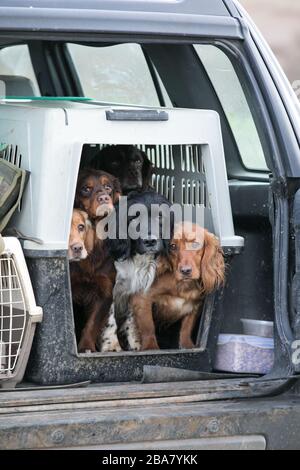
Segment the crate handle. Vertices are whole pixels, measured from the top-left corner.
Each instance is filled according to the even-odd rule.
[[[166,111],[148,110],[117,110],[111,109],[113,110],[106,111],[106,119],[110,121],[169,121],[169,116]]]

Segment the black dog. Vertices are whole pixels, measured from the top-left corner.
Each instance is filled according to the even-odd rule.
[[[171,203],[163,196],[152,190],[142,192],[132,192],[127,198],[127,205],[123,204],[124,199],[120,199],[115,206],[116,214],[116,239],[108,238],[106,241],[109,251],[115,261],[123,261],[132,257],[138,254],[143,255],[149,254],[156,255],[163,252],[167,253],[169,241],[172,236],[173,226],[173,215],[170,211]],[[120,223],[124,223],[122,228],[127,228],[128,235],[125,239],[120,237]],[[130,228],[135,230],[135,225],[139,226],[136,232],[137,235],[134,240],[130,235]],[[137,207],[137,213],[134,215],[133,206]],[[141,224],[143,224],[144,229],[142,234],[141,228]],[[125,214],[123,208],[127,208]],[[141,205],[144,210],[140,210]]]
[[[135,146],[131,145],[115,145],[113,146],[106,146],[97,154],[94,157],[90,163],[90,166],[98,170],[101,170],[111,174],[118,178],[120,182],[123,194],[127,194],[131,191],[144,191],[150,188],[151,186],[152,165],[146,154]]]
[[[143,193],[134,192],[130,194],[127,200],[127,211],[122,213],[122,200],[116,206],[117,238],[106,241],[111,256],[115,259],[116,275],[116,281],[113,293],[113,304],[107,326],[100,340],[99,350],[108,351],[111,345],[118,343],[114,335],[116,322],[118,339],[122,350],[140,350],[140,342],[131,307],[131,300],[134,295],[140,292],[146,292],[152,285],[157,275],[158,265],[161,270],[167,257],[169,242],[173,232],[173,222],[169,210],[170,204],[167,199],[153,191],[147,191]],[[144,233],[136,239],[130,238],[130,227],[136,223],[145,225]],[[120,221],[128,230],[129,236],[125,239],[120,239]],[[143,205],[144,210],[140,210],[136,217],[127,213],[133,212],[133,204]],[[164,207],[165,211],[158,211],[159,207]]]

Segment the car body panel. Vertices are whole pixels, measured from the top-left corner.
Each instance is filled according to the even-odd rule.
[[[19,8],[62,10],[90,10],[99,11],[101,10],[134,12],[141,11],[145,13],[150,12],[159,12],[193,14],[198,15],[200,11],[202,15],[227,16],[231,15],[222,0],[85,0],[83,3],[82,0],[1,0],[0,6]]]
[[[131,385],[131,393],[123,384],[124,399],[109,400],[110,396],[114,396],[114,385],[109,394],[100,401],[83,401],[87,395],[85,389],[80,389],[80,402],[67,402],[57,403],[58,392],[63,397],[63,391],[52,391],[52,401],[50,392],[46,390],[48,405],[31,403],[27,400],[26,406],[13,405],[13,398],[10,407],[0,408],[0,448],[11,449],[111,449],[199,449],[204,448],[230,449],[233,445],[246,448],[247,444],[253,448],[282,449],[298,449],[299,445],[300,399],[292,396],[223,401],[203,402],[204,394],[196,394],[200,387],[198,382],[187,384],[159,384],[147,386],[148,395],[145,391],[145,385]],[[165,389],[163,397],[158,397],[158,388]],[[177,396],[169,396],[177,389]]]

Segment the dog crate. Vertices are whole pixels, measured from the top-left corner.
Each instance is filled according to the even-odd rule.
[[[32,288],[22,249],[18,240],[11,237],[9,238],[4,238],[4,249],[0,254],[0,387],[4,388],[13,387],[23,379],[24,374],[28,359],[37,322],[40,322],[42,318],[42,312],[41,308],[36,306]]]
[[[161,350],[157,352],[92,353],[78,354],[75,337],[67,251],[70,226],[79,166],[88,167],[94,151],[106,145],[136,145],[146,152],[154,167],[153,186],[173,203],[178,203],[190,209],[189,213],[193,219],[197,210],[203,214],[205,227],[214,232],[219,238],[225,254],[231,256],[240,252],[244,243],[243,239],[235,235],[234,231],[219,115],[211,110],[166,109],[120,107],[116,109],[94,103],[42,101],[12,102],[0,106],[0,142],[10,146],[12,155],[22,155],[18,160],[24,169],[30,172],[30,177],[22,202],[22,208],[14,216],[10,225],[25,235],[24,250],[38,304],[44,309],[44,320],[38,328],[27,370],[27,377],[33,381],[45,384],[59,384],[83,380],[102,381],[123,381],[140,379],[144,365],[156,365],[187,368],[198,370],[211,370],[220,314],[221,302],[217,302],[214,295],[207,298],[202,314],[196,349],[187,351],[173,350]]]

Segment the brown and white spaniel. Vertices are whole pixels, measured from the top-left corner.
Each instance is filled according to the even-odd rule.
[[[155,332],[155,322],[171,324],[181,319],[181,324],[179,336],[179,347],[183,349],[190,349],[195,347],[192,338],[193,329],[205,296],[223,284],[225,273],[224,257],[218,239],[206,230],[195,224],[185,223],[177,226],[169,249],[169,268],[166,272],[164,259],[164,273],[156,278],[150,289],[145,293],[138,293],[131,298],[131,306],[141,343],[140,350],[155,350],[159,348]]]

